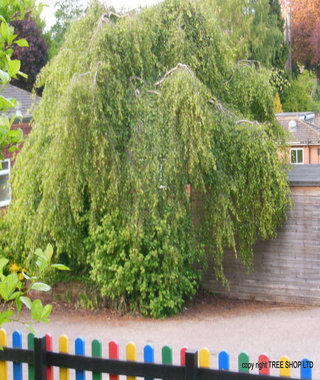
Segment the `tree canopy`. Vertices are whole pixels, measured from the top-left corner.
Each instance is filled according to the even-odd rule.
[[[180,0],[167,0],[154,7],[123,15],[113,14],[94,2],[83,18],[73,25],[60,52],[41,72],[38,85],[45,85],[42,100],[34,115],[34,128],[15,164],[12,183],[13,200],[5,220],[9,230],[7,238],[13,251],[22,259],[30,247],[51,242],[63,260],[74,268],[83,270],[116,305],[148,315],[159,316],[177,312],[198,287],[201,269],[206,265],[205,250],[213,257],[216,276],[224,281],[223,266],[224,247],[231,247],[244,263],[251,264],[253,243],[259,238],[273,237],[286,214],[289,191],[285,166],[277,154],[284,134],[275,120],[273,110],[274,90],[270,84],[271,73],[260,65],[247,61],[235,63],[229,60],[225,43],[217,23],[192,2]]]
[[[60,49],[63,43],[64,39],[66,33],[70,27],[72,22],[76,19],[82,14],[83,14],[83,10],[79,0],[59,0],[55,2],[55,11],[54,13],[56,21],[47,34],[47,39],[49,47],[49,60],[56,55]]]
[[[291,14],[292,36],[293,59],[299,64],[304,66],[309,69],[316,69],[319,75],[320,55],[320,45],[319,41],[320,31],[320,0],[291,0],[290,3]]]
[[[41,31],[37,26],[30,14],[28,14],[21,20],[18,19],[11,22],[14,27],[18,38],[25,38],[28,42],[28,47],[15,46],[14,49],[13,58],[21,61],[21,69],[27,76],[27,78],[20,78],[12,80],[12,84],[28,91],[32,91],[33,86],[36,80],[36,76],[47,61],[47,51],[48,51],[46,43]]]
[[[224,32],[228,40],[228,45],[232,47],[231,52],[234,60],[245,59],[257,60],[266,67],[275,67],[283,70],[288,57],[289,51],[289,47],[284,38],[284,22],[281,13],[281,9],[279,0],[208,0],[204,1],[199,1],[199,6],[203,7],[203,11],[213,15],[214,22],[218,22],[221,28]]]

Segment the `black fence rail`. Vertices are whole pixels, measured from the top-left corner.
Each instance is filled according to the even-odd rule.
[[[119,360],[52,352],[46,350],[46,337],[34,337],[34,349],[27,349],[3,347],[0,353],[0,361],[7,361],[19,363],[26,363],[34,366],[34,370],[35,380],[47,380],[47,367],[50,366],[72,369],[80,371],[88,371],[96,373],[105,373],[117,375],[121,375],[143,377],[149,379],[157,378],[162,379],[171,380],[279,380],[279,377],[252,374],[241,372],[235,372],[198,367],[198,352],[194,350],[187,350],[185,354],[185,366],[180,366],[168,364],[160,364]]]

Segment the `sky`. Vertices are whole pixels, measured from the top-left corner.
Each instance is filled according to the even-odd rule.
[[[134,9],[140,7],[151,5],[158,3],[161,0],[107,0],[103,1],[108,5],[112,6],[118,11],[123,9],[124,10]],[[44,4],[48,5],[48,7],[44,7],[42,14],[42,18],[44,18],[46,22],[46,29],[50,29],[50,27],[54,24],[55,20],[54,15],[54,5],[57,0],[38,0],[37,3],[41,2]],[[88,3],[90,3],[90,0],[81,0],[81,2],[85,8]]]

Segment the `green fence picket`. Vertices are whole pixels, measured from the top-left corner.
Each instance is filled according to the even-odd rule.
[[[28,345],[28,349],[34,349],[34,334],[30,333],[29,333],[27,337]],[[34,380],[35,377],[34,372],[34,365],[29,364],[28,367],[28,380]]]
[[[245,352],[241,352],[238,357],[238,371],[241,372],[249,372],[249,365],[248,367],[249,361],[249,355]]]
[[[92,341],[92,356],[97,357],[101,357],[102,355],[102,345],[100,341],[96,339]],[[102,375],[101,373],[97,373],[93,372],[92,375],[92,380],[100,380],[102,379]]]
[[[172,356],[172,348],[170,346],[166,345],[162,347],[162,364],[171,364],[173,363]]]

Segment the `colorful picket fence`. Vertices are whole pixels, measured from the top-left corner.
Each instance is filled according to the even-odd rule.
[[[44,352],[50,361],[50,353],[53,358],[52,362],[59,366],[59,380],[69,380],[69,368],[77,368],[82,366],[76,365],[72,367],[63,367],[69,357],[77,359],[86,355],[85,342],[83,338],[79,337],[74,342],[74,355],[69,354],[69,339],[65,334],[59,337],[59,354],[53,353],[53,337],[49,334],[42,338],[35,338],[33,334],[28,334],[28,350],[22,350],[22,334],[17,330],[12,333],[12,349],[8,348],[7,332],[0,328],[0,346],[4,348],[0,353],[0,380],[8,380],[8,363],[4,359],[9,359],[11,352],[14,358],[8,360],[13,362],[13,380],[23,380],[22,362],[28,363],[28,380],[35,380],[39,379],[54,380],[53,365],[47,365],[49,362],[37,364],[37,370],[34,364],[36,355],[41,358]],[[282,356],[279,361],[271,361],[267,355],[263,354],[259,355],[258,360],[251,362],[248,354],[242,351],[238,356],[238,378],[230,369],[230,354],[224,350],[218,353],[218,370],[211,370],[210,379],[221,378],[221,371],[230,371],[231,379],[247,380],[257,378],[256,380],[266,379],[274,380],[279,378],[270,376],[270,368],[279,368],[279,377],[291,377],[291,367],[300,367],[300,379],[312,379],[312,362],[307,357],[298,362],[293,362],[286,356]],[[199,352],[190,350],[185,346],[180,349],[180,367],[186,367],[186,357],[189,352],[189,362],[196,361],[193,365],[200,369],[210,369],[210,351],[206,348],[202,348]],[[166,344],[161,351],[161,364],[167,368],[173,368],[173,349]],[[119,343],[115,340],[108,342],[108,347],[110,363],[114,365],[114,360],[120,363],[119,350]],[[137,362],[137,351],[135,343],[129,342],[126,346],[126,362],[121,363]],[[154,347],[149,344],[144,347],[143,354],[143,363],[155,364],[155,356]],[[91,342],[91,358],[102,358],[102,345],[100,340],[96,339]],[[75,380],[86,380],[85,370],[76,369]],[[92,380],[101,380],[103,375],[99,371],[100,367],[92,371]],[[119,380],[119,375],[110,373],[110,380]],[[14,356],[14,352],[24,353],[23,359],[18,359],[19,355]],[[259,375],[249,374],[254,368],[258,369]],[[127,375],[127,380],[136,380],[136,376]],[[43,377],[35,375],[39,369],[43,372]],[[202,372],[201,378],[205,379],[209,372]],[[145,380],[154,380],[150,377],[145,377]],[[34,348],[37,341],[38,348]],[[147,372],[151,372],[149,365]],[[31,354],[35,354],[33,360]],[[121,374],[126,374],[128,370]],[[156,369],[161,368],[157,365]]]

